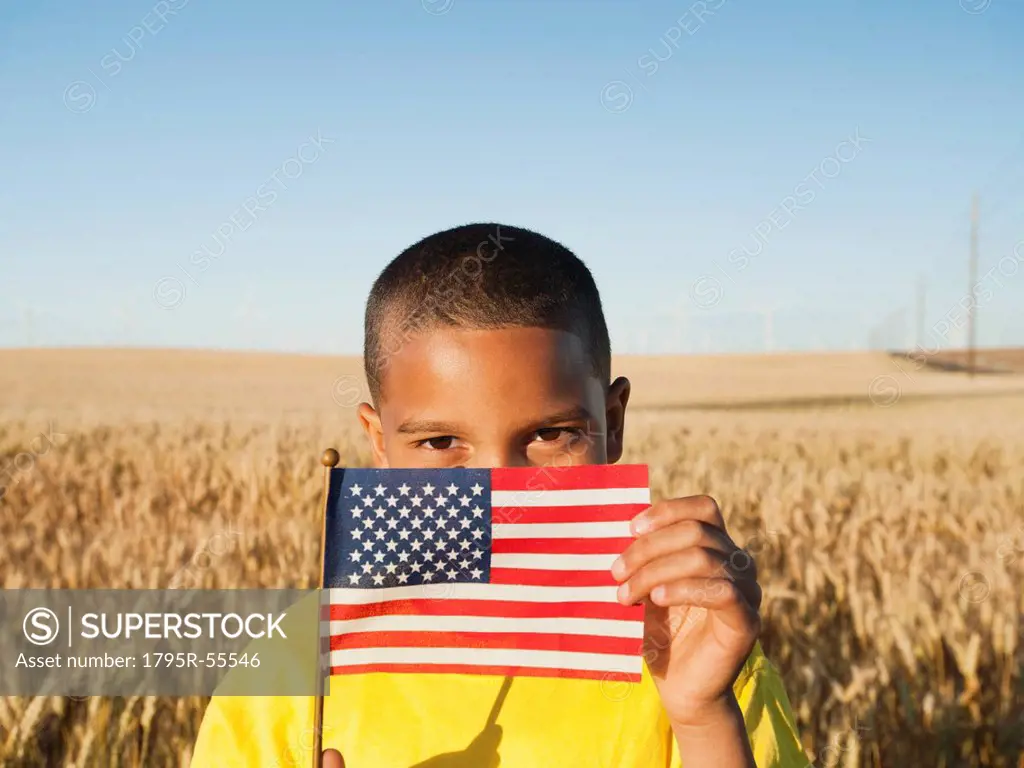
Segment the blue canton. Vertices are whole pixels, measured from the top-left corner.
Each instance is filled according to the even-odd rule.
[[[457,468],[453,469],[333,469],[331,475],[326,534],[325,588],[379,588],[458,583],[487,583],[490,575],[491,505],[490,470]]]

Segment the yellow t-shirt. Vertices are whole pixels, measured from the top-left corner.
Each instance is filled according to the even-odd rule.
[[[491,768],[499,765],[503,768],[678,768],[683,766],[653,681],[645,667],[641,684],[581,680],[428,674],[362,674],[331,677],[329,695],[324,699],[323,746],[341,751],[349,768]],[[192,768],[281,768],[312,765],[313,697],[216,697],[207,709],[195,747]],[[766,661],[758,644],[735,683],[735,691],[743,712],[758,768],[807,768],[808,762],[800,746],[790,705],[776,669]]]

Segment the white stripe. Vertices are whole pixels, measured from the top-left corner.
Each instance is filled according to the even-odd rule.
[[[524,553],[509,553],[505,554],[492,554],[491,568],[513,568],[536,569],[566,571],[574,570],[587,571],[609,571],[618,554],[546,554]]]
[[[545,603],[564,602],[591,602],[616,603],[617,586],[568,587],[504,585],[463,583],[459,584],[436,584],[374,589],[330,588],[329,600],[331,604],[350,605],[361,605],[398,600],[417,599],[451,599],[497,601],[516,601]]]
[[[561,523],[493,524],[492,535],[494,539],[545,538],[632,538],[629,521],[615,522]]]
[[[642,656],[627,655],[510,649],[470,648],[356,648],[331,651],[331,666],[338,667],[372,664],[463,665],[556,668],[592,671],[640,674],[642,669]]]
[[[383,615],[351,620],[338,620],[329,622],[329,631],[332,636],[358,632],[381,632],[390,631],[413,632],[508,633],[554,634],[617,637],[642,639],[644,631],[643,621],[573,618],[525,618],[457,616],[399,615]]]
[[[528,507],[609,505],[650,503],[650,490],[646,487],[628,488],[551,490],[526,490],[504,491],[500,490],[491,492],[491,504],[495,507]]]

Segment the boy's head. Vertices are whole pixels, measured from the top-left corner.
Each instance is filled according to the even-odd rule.
[[[497,224],[471,224],[432,235],[407,248],[384,269],[372,288],[366,307],[364,365],[374,404],[362,404],[359,414],[380,467],[472,466],[477,467],[610,463],[621,457],[623,417],[630,389],[625,378],[610,382],[610,343],[598,292],[588,268],[564,246],[535,232]]]

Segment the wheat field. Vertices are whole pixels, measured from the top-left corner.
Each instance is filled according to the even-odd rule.
[[[615,366],[635,382],[624,461],[649,463],[654,498],[707,493],[719,499],[733,537],[756,553],[765,592],[763,646],[787,683],[810,766],[1024,766],[1024,590],[1024,376],[1000,376],[968,381],[959,375],[899,368],[881,354],[725,358],[620,358]],[[346,464],[365,464],[369,457],[355,426],[354,406],[366,393],[353,359],[192,352],[0,351],[0,462],[9,469],[0,506],[0,573],[3,587],[311,587],[316,581],[321,450],[335,446]],[[0,764],[7,766],[188,766],[205,699],[94,699],[0,699]]]

